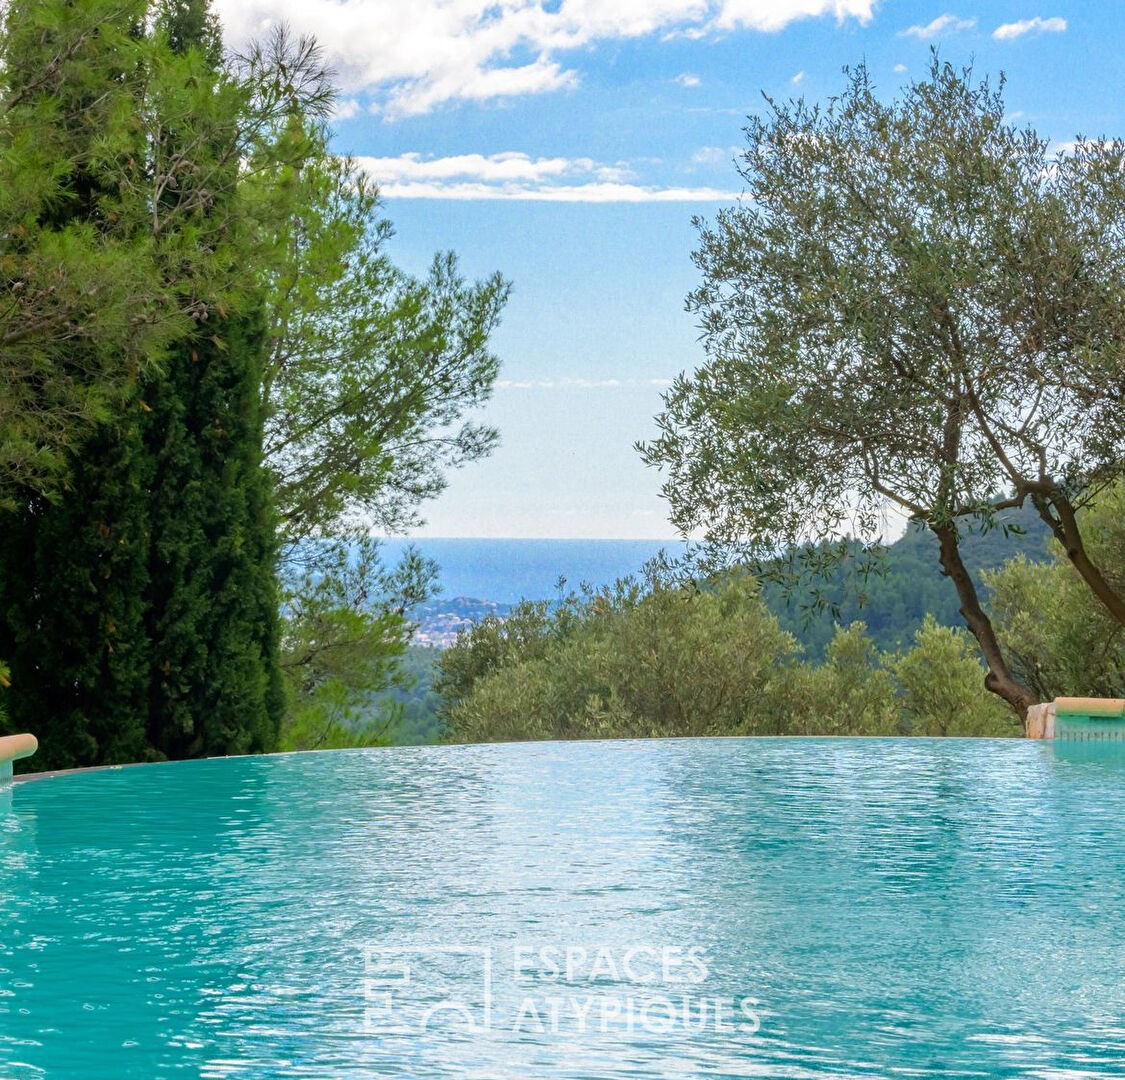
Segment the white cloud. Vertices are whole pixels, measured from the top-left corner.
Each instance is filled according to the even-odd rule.
[[[791,84],[795,86],[799,85],[806,77],[806,72],[802,70],[796,73],[790,80]]]
[[[578,174],[595,177],[600,180],[621,181],[628,171],[624,166],[604,166],[588,158],[541,157],[536,159],[519,152],[504,152],[491,155],[468,154],[429,159],[414,151],[395,157],[365,157],[359,159],[366,171],[382,184],[404,181],[443,181],[466,178],[488,183],[541,182],[547,179]]]
[[[236,45],[281,23],[317,38],[347,95],[367,95],[374,110],[389,118],[425,113],[447,102],[494,101],[521,95],[556,91],[576,85],[578,72],[565,66],[565,54],[609,40],[684,34],[695,37],[736,30],[777,31],[798,19],[827,16],[868,22],[878,0],[613,0],[565,0],[549,7],[544,0],[322,0],[216,0],[230,42]]]
[[[336,101],[333,114],[334,118],[338,120],[346,120],[351,119],[358,115],[361,110],[360,104],[355,98],[341,98]]]
[[[738,146],[721,147],[713,146],[703,146],[692,155],[692,163],[697,164],[705,164],[710,165],[722,163],[729,164],[742,148]]]
[[[1011,40],[1029,34],[1054,33],[1065,32],[1068,26],[1066,18],[1056,17],[1044,18],[1037,16],[1029,19],[1000,25],[992,32],[992,37],[997,40]]]
[[[682,73],[673,80],[681,86],[687,88],[694,88],[699,86],[701,81],[698,75],[688,73]]]
[[[950,14],[944,14],[923,25],[912,25],[898,35],[904,37],[914,37],[920,40],[929,40],[939,36],[950,34],[973,28],[976,24],[976,18],[963,18]]]
[[[731,201],[739,197],[735,192],[706,187],[660,187],[632,182],[633,172],[627,163],[603,164],[589,158],[533,157],[523,153],[509,152],[490,155],[468,154],[430,159],[413,152],[394,157],[357,157],[357,161],[377,183],[384,198],[471,200],[475,199],[607,203]]]
[[[893,72],[901,74],[907,72],[907,65],[900,63],[894,65]]]
[[[707,6],[719,9],[712,21],[713,26],[725,29],[750,29],[769,32],[781,30],[792,21],[807,17],[833,15],[839,23],[850,17],[864,23],[871,20],[876,0],[722,0]]]
[[[536,185],[519,184],[497,185],[474,182],[447,183],[401,182],[380,185],[383,197],[405,199],[490,200],[512,200],[554,202],[613,203],[700,202],[730,202],[739,198],[738,193],[714,188],[660,187],[613,183],[596,183],[557,185]]]

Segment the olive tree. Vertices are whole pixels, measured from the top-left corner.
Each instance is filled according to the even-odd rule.
[[[895,101],[881,101],[865,66],[849,72],[844,91],[823,106],[768,100],[764,115],[750,119],[738,168],[747,188],[744,199],[701,228],[696,260],[704,279],[687,304],[700,318],[706,361],[667,392],[658,438],[640,448],[647,462],[663,468],[674,521],[685,535],[702,531],[711,548],[765,563],[786,547],[810,555],[812,571],[851,549],[822,542],[851,534],[876,551],[888,508],[926,525],[938,538],[941,565],[956,587],[963,617],[987,661],[986,685],[1023,713],[1034,695],[1011,671],[960,549],[964,530],[1003,525],[1003,511],[1031,502],[1055,532],[1080,574],[1114,618],[1125,622],[1125,603],[1084,548],[1077,512],[1125,470],[1125,309],[1125,147],[1119,142],[1080,141],[1066,153],[1052,153],[1045,139],[1006,121],[1002,87],[935,59],[927,78],[911,85]]]
[[[1125,627],[1115,622],[1089,590],[1058,544],[1053,545],[1051,561],[1038,563],[1022,558],[1012,560],[986,576],[999,637],[1010,657],[1012,666],[1044,702],[1062,694],[1119,696],[1125,686]],[[1096,506],[1082,513],[1080,521],[1087,549],[1115,588],[1125,586],[1125,484],[1118,484],[1100,498]]]

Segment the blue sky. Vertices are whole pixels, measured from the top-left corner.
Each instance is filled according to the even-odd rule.
[[[453,475],[447,493],[426,508],[425,536],[671,538],[656,474],[640,465],[632,444],[651,433],[663,385],[701,357],[692,318],[683,311],[684,296],[695,284],[693,215],[708,216],[740,191],[732,163],[746,115],[761,108],[762,96],[824,98],[841,89],[841,67],[865,60],[885,94],[925,71],[931,45],[952,61],[1008,76],[1007,103],[1013,117],[1055,140],[1125,133],[1121,44],[1125,7],[1114,1],[1018,0],[956,5],[895,0],[219,0],[229,37],[238,40],[281,18],[319,37],[344,87],[336,138],[338,150],[359,156],[383,187],[387,213],[396,226],[393,255],[405,268],[422,272],[436,250],[454,249],[471,277],[499,269],[515,283],[513,297],[495,341],[504,373],[485,417],[501,429],[503,445],[492,457]]]

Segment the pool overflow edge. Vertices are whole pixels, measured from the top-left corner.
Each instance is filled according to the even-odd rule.
[[[1029,708],[1025,723],[1025,735],[1034,740],[1125,741],[1125,699],[1058,697],[1053,702],[1037,704]],[[13,781],[13,762],[35,755],[39,742],[30,732],[8,736],[0,736],[0,785]]]

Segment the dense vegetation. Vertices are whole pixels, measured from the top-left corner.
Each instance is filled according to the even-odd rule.
[[[441,717],[442,700],[434,687],[434,679],[443,651],[435,647],[414,645],[409,648],[403,658],[401,669],[404,677],[402,685],[389,691],[388,711],[392,722],[387,734],[389,741],[398,745],[420,745],[439,742],[444,735],[444,726]]]
[[[785,626],[748,579],[724,578],[702,590],[661,576],[572,595],[561,605],[522,603],[507,619],[487,618],[440,657],[436,681],[446,738],[465,741],[658,735],[753,734],[1014,735],[1020,730],[1017,714],[984,689],[984,675],[972,638],[956,626],[955,592],[932,568],[932,537],[913,529],[888,549],[883,573],[868,582],[866,599],[855,596],[844,568],[829,601],[842,603],[844,621],[835,621],[811,595],[776,598]],[[980,544],[980,580],[1000,636],[1019,674],[1043,701],[1068,692],[1119,696],[1125,686],[1125,632],[1103,610],[1057,545],[1035,530],[1009,534],[1006,545],[985,545],[983,537],[965,544],[970,554]],[[1083,522],[1092,549],[1114,582],[1125,580],[1125,488],[1108,491]],[[866,622],[850,619],[848,605],[879,620],[882,641],[877,641]],[[986,556],[1011,555],[1001,566],[990,568]]]
[[[905,652],[879,653],[861,621],[837,630],[818,665],[803,660],[799,645],[770,614],[753,579],[727,575],[701,588],[658,576],[572,596],[560,605],[523,603],[505,620],[485,619],[443,654],[436,688],[443,697],[449,739],[471,741],[627,736],[860,734],[865,735],[1006,735],[1019,733],[1017,717],[983,687],[984,672],[965,632],[926,620]]]
[[[314,44],[277,32],[242,56],[226,54],[206,0],[22,0],[5,6],[0,46],[0,285],[6,295],[0,322],[0,650],[8,729],[34,728],[44,739],[37,766],[56,767],[258,751],[305,743],[353,716],[354,707],[393,679],[412,627],[404,613],[433,587],[433,567],[410,555],[396,568],[383,567],[374,548],[353,560],[353,542],[376,525],[397,529],[414,521],[418,503],[441,489],[445,471],[489,452],[496,433],[462,417],[488,397],[498,365],[487,344],[508,294],[503,279],[466,283],[448,254],[420,281],[398,271],[383,252],[390,231],[371,183],[353,162],[329,151],[333,88]]]
[[[887,550],[881,574],[867,581],[867,597],[857,596],[845,565],[824,599],[799,590],[770,604],[752,579],[724,574],[702,588],[653,569],[644,582],[625,581],[612,588],[572,594],[561,605],[521,603],[508,618],[486,618],[441,656],[435,681],[446,738],[463,741],[658,735],[737,734],[1015,735],[1021,730],[1017,713],[987,691],[973,638],[956,625],[955,592],[933,567],[933,537],[913,528]],[[965,554],[972,559],[997,632],[1017,672],[1043,701],[1065,693],[1120,696],[1125,688],[1125,632],[1099,603],[1059,546],[1029,519],[1015,515],[1002,542],[988,536],[966,537]],[[1089,549],[1116,587],[1125,582],[1125,484],[1104,491],[1096,506],[1081,513]],[[880,641],[862,619],[850,619],[849,604],[881,625]],[[844,610],[835,621],[823,605],[838,602]]]
[[[1019,557],[986,576],[1000,637],[1012,660],[1013,668],[1043,702],[1060,695],[1125,696],[1125,627],[1121,626],[1091,594],[1086,584],[1058,544],[1053,544],[1051,561],[1041,564]],[[1120,484],[1104,493],[1095,506],[1083,515],[1083,526],[1090,552],[1116,590],[1125,587],[1125,485]]]
[[[663,572],[485,618],[442,654],[410,647],[416,614],[434,593],[438,568],[411,551],[388,567],[372,533],[408,530],[451,470],[490,453],[498,433],[474,420],[499,371],[489,343],[509,294],[502,277],[468,283],[449,254],[416,279],[392,265],[377,191],[355,162],[330,151],[333,87],[314,44],[277,32],[239,57],[226,52],[206,0],[13,0],[0,32],[0,702],[0,732],[31,727],[43,737],[42,767],[396,742],[701,734],[1013,734],[1028,703],[1066,692],[1120,694],[1125,676],[1125,321],[1125,143],[1081,140],[1065,155],[1007,121],[1000,89],[939,62],[895,103],[878,101],[863,67],[826,107],[775,103],[751,125],[740,171],[752,197],[701,229],[701,285],[688,303],[701,319],[706,362],[673,385],[645,460],[664,469],[674,523],[707,539],[690,574]],[[888,504],[913,523],[885,553],[876,537]]]
[[[929,642],[934,629],[958,626],[957,594],[933,559],[933,538],[924,530],[912,528],[887,548],[878,571],[859,584],[843,565],[830,580],[818,583],[815,594],[809,585],[789,591],[769,582],[760,591],[769,611],[800,648],[799,658],[810,665],[821,665],[840,628],[862,621],[878,667],[885,667],[880,657],[910,652],[929,619]],[[446,735],[443,720],[450,708],[435,686],[444,657],[447,671],[455,655],[433,647],[411,645],[397,663],[402,673],[393,686],[358,707],[340,730],[320,729],[318,745],[351,745],[370,739],[404,745],[437,742]],[[1006,530],[995,536],[967,535],[964,541],[965,557],[984,589],[1001,580],[993,571],[1025,567],[1027,573],[1053,573],[1047,531],[1036,515],[1024,511],[1005,515]],[[492,615],[487,625],[499,629],[512,610],[509,606],[455,599],[426,601],[414,610],[420,620],[424,613],[453,611],[461,618],[479,622]],[[1021,596],[1022,610],[1033,612],[1038,599],[1029,588]],[[546,614],[554,605],[523,605],[521,619],[534,607]],[[461,692],[455,683],[446,682],[446,692],[454,701]],[[973,667],[973,677],[979,679],[980,671]]]
[[[854,564],[863,562],[865,553],[857,542],[852,560],[839,561],[818,579],[789,587],[772,579],[763,583],[763,598],[781,625],[801,643],[809,659],[821,659],[838,626],[862,620],[878,649],[893,652],[907,647],[928,615],[944,626],[961,625],[957,591],[941,569],[936,555],[937,541],[927,530],[913,525],[883,552],[865,578],[855,572]],[[1033,511],[1007,511],[997,528],[989,532],[966,532],[960,541],[964,560],[985,596],[989,574],[1020,555],[1032,563],[1047,561],[1049,532]]]

